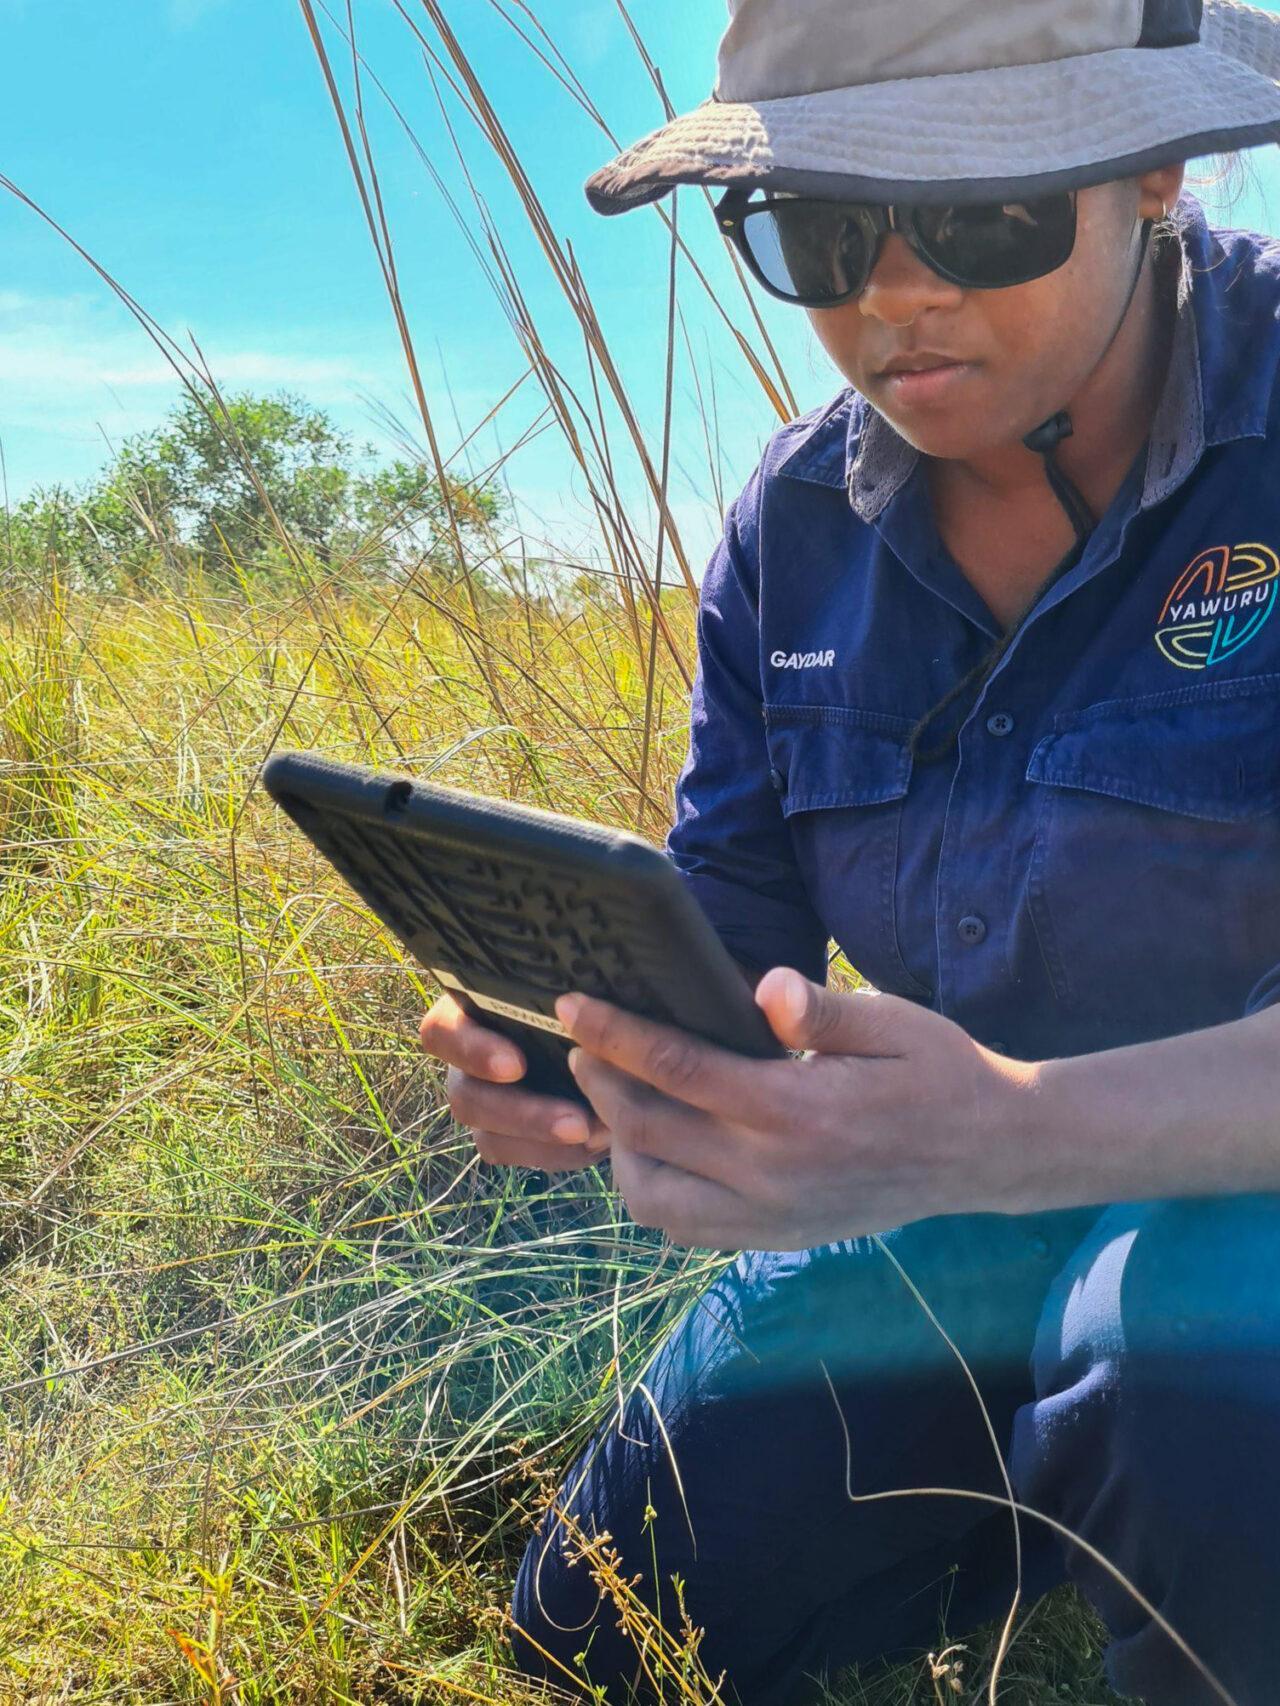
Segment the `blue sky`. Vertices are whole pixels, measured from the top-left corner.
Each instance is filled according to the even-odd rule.
[[[0,130],[0,168],[40,203],[177,338],[193,333],[225,385],[301,391],[361,436],[384,443],[376,407],[413,418],[399,347],[334,120],[296,0],[0,0],[0,41],[8,74]],[[11,198],[0,195],[0,428],[12,497],[43,483],[87,479],[124,435],[152,426],[176,397],[170,373],[128,315],[64,241]],[[656,432],[662,393],[667,242],[654,214],[602,221],[586,208],[581,182],[612,150],[487,0],[446,0],[446,12],[463,38],[561,236],[571,240],[642,420]],[[526,367],[519,345],[428,173],[375,90],[367,91],[369,117],[409,312],[447,450],[479,422]],[[651,129],[662,113],[612,0],[533,0],[532,7],[625,140]],[[725,495],[738,489],[772,424],[771,413],[704,298],[681,287],[702,385],[715,384]],[[360,49],[457,195],[467,195],[419,50],[392,0],[353,0]],[[576,384],[585,381],[578,336],[504,176],[456,105],[453,118],[477,182],[499,218],[542,337]],[[723,16],[720,0],[647,0],[632,8],[678,108],[708,93]],[[511,460],[507,473],[532,530],[543,526],[570,549],[589,549],[590,517],[553,434],[545,434]],[[673,500],[694,549],[705,552],[715,532],[716,504],[688,364],[681,359]],[[838,382],[799,314],[765,301],[762,309],[803,408],[823,400]],[[686,196],[682,226],[742,326],[747,324],[704,207]],[[542,400],[528,383],[474,448],[481,463],[515,441],[537,416]],[[1275,229],[1280,173],[1269,149],[1256,193],[1234,210],[1235,221]]]

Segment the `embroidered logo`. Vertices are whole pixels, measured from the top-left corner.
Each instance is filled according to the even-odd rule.
[[[1161,611],[1155,641],[1164,658],[1181,668],[1199,670],[1211,667],[1237,653],[1257,635],[1273,612],[1280,587],[1280,556],[1268,546],[1252,543],[1232,547],[1220,546],[1203,551],[1178,577]]]
[[[827,668],[833,667],[835,658],[834,649],[820,652],[789,653],[774,651],[771,655],[770,661],[773,667],[780,669],[794,669]]]

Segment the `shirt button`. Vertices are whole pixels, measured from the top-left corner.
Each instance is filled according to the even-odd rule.
[[[786,787],[786,780],[780,769],[771,766],[769,773],[769,780],[774,790],[780,794],[784,792]]]
[[[996,713],[988,719],[986,726],[989,733],[997,737],[1005,737],[1012,733],[1015,726],[1013,717],[1006,713]]]
[[[960,920],[957,927],[959,938],[967,945],[976,945],[983,942],[987,934],[987,927],[985,921],[977,915],[968,915]]]

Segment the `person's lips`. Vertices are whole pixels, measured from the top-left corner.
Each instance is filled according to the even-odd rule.
[[[960,358],[930,351],[919,351],[894,357],[878,370],[877,377],[895,401],[905,404],[928,403],[946,399],[954,388],[973,372],[973,364]]]
[[[946,365],[963,364],[963,358],[958,355],[924,349],[901,351],[882,363],[877,371],[883,374],[923,371]]]

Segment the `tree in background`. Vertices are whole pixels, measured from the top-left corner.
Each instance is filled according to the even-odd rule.
[[[326,567],[344,562],[376,576],[418,568],[451,580],[460,572],[444,494],[428,466],[401,458],[377,465],[371,446],[357,451],[350,436],[336,428],[326,412],[287,392],[264,397],[243,392],[215,402],[188,396],[156,430],[128,439],[96,480],[78,492],[61,485],[40,489],[9,515],[0,542],[0,580],[15,581],[40,565],[55,562],[67,577],[106,586],[152,579],[197,559],[217,579],[287,571],[298,552]],[[448,496],[464,546],[476,555],[501,510],[495,492],[449,480]]]

